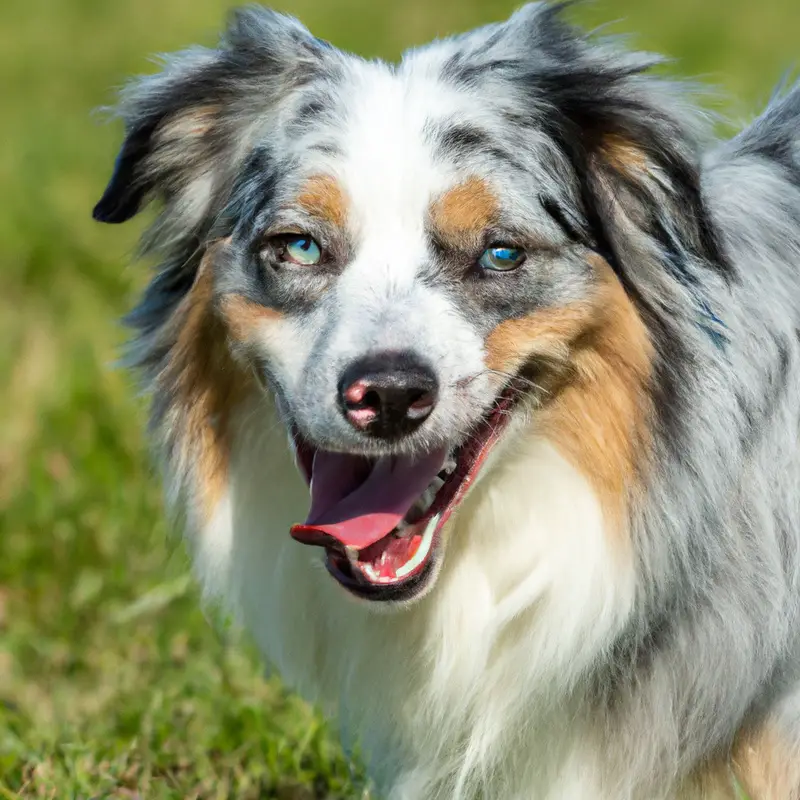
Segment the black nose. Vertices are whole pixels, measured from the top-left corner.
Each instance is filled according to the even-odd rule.
[[[340,406],[344,415],[353,427],[372,436],[390,440],[399,438],[416,430],[432,412],[437,400],[438,382],[431,368],[415,354],[403,352],[388,352],[374,354],[351,363],[342,375],[338,389]]]

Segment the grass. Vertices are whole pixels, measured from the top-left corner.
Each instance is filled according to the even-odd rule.
[[[128,263],[138,228],[108,230],[90,222],[89,211],[102,190],[120,137],[117,128],[102,125],[91,110],[111,100],[111,89],[130,73],[151,69],[145,56],[198,41],[212,42],[227,3],[220,0],[5,0],[0,5],[0,79],[3,89],[3,146],[0,153],[3,212],[0,216],[0,560],[0,798],[357,798],[365,796],[361,774],[347,762],[324,723],[264,671],[247,642],[222,626],[212,626],[200,611],[181,548],[170,542],[161,511],[158,482],[142,444],[143,401],[136,398],[129,377],[110,368],[123,335],[116,321],[144,284],[146,268]],[[795,0],[674,0],[670,3],[610,0],[577,11],[589,24],[626,17],[616,29],[638,32],[634,42],[681,58],[683,73],[708,76],[743,99],[733,113],[744,113],[764,98],[797,52],[800,9]],[[406,45],[508,13],[514,0],[395,0],[298,0],[280,4],[305,19],[318,34],[368,55],[396,56]]]

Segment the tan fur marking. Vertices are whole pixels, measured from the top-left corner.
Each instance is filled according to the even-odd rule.
[[[484,181],[476,177],[471,177],[467,181],[452,188],[437,199],[432,205],[430,211],[432,223],[444,241],[456,246],[471,247],[482,239],[483,231],[496,221],[498,213],[497,199]]]
[[[346,224],[349,204],[344,190],[334,178],[326,175],[319,175],[311,178],[307,181],[297,200],[298,205],[309,214],[320,218],[339,228],[344,228]]]
[[[749,794],[751,800],[800,800],[800,752],[789,744],[774,727],[766,726],[744,736],[737,742],[732,759],[733,770],[742,784]]]
[[[546,309],[521,319],[502,322],[486,340],[487,367],[512,374],[532,355],[541,356],[563,367],[563,382],[551,402],[546,400],[537,417],[538,427],[592,482],[607,513],[618,523],[624,518],[626,496],[637,484],[637,459],[648,446],[648,396],[646,387],[651,371],[652,347],[642,320],[606,262],[598,258],[594,262],[600,281],[595,297],[589,302],[559,309]]]
[[[601,148],[604,160],[620,172],[629,173],[647,171],[648,162],[644,153],[635,145],[621,136],[611,134],[604,138]]]
[[[694,770],[690,776],[682,782],[681,789],[674,795],[681,800],[740,800],[735,793],[735,784],[733,774],[727,758],[720,757],[706,763]]]
[[[227,295],[220,304],[220,312],[233,339],[241,343],[246,342],[254,337],[258,330],[263,324],[276,321],[282,318],[282,314],[278,311],[253,302],[239,295]]]
[[[485,346],[487,368],[513,375],[534,354],[560,361],[568,357],[573,343],[592,323],[595,309],[589,304],[575,304],[567,307],[544,309],[522,318],[507,320],[497,325],[487,339]]]
[[[206,517],[210,516],[224,492],[226,483],[233,413],[250,388],[250,379],[233,359],[226,343],[226,329],[213,307],[213,249],[210,249],[199,268],[195,283],[176,311],[173,323],[178,331],[167,363],[159,379],[160,385],[174,397],[167,421],[177,436],[180,467],[191,471],[197,482],[199,509]]]
[[[187,137],[200,137],[207,133],[218,120],[220,113],[219,107],[212,105],[207,105],[188,109],[166,120],[156,131],[154,135],[155,142],[159,144],[176,140],[181,140]]]

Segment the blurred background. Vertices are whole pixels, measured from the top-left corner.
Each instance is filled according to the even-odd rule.
[[[298,800],[368,797],[358,771],[340,753],[334,737],[308,708],[268,678],[246,641],[210,624],[199,608],[180,545],[169,541],[161,510],[159,483],[144,448],[144,404],[128,376],[111,368],[124,334],[117,321],[146,281],[148,266],[131,262],[140,221],[115,229],[92,223],[90,210],[104,189],[121,133],[92,110],[113,101],[113,90],[130,74],[153,70],[148,55],[197,43],[213,44],[229,0],[0,0],[0,460],[0,798],[272,798]],[[634,45],[678,58],[675,71],[719,86],[725,92],[715,104],[736,120],[744,120],[767,100],[774,85],[800,54],[800,3],[796,0],[601,0],[570,13],[591,27],[608,21]],[[509,14],[517,0],[285,0],[274,5],[299,16],[317,35],[367,56],[396,57],[408,46]]]

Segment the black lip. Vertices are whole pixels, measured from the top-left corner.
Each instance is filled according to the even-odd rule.
[[[329,550],[325,551],[324,563],[330,575],[346,590],[360,599],[376,602],[402,602],[411,600],[424,591],[434,574],[439,555],[438,548],[434,545],[422,570],[418,573],[403,581],[390,584],[375,584],[361,580],[354,574],[346,559]]]

